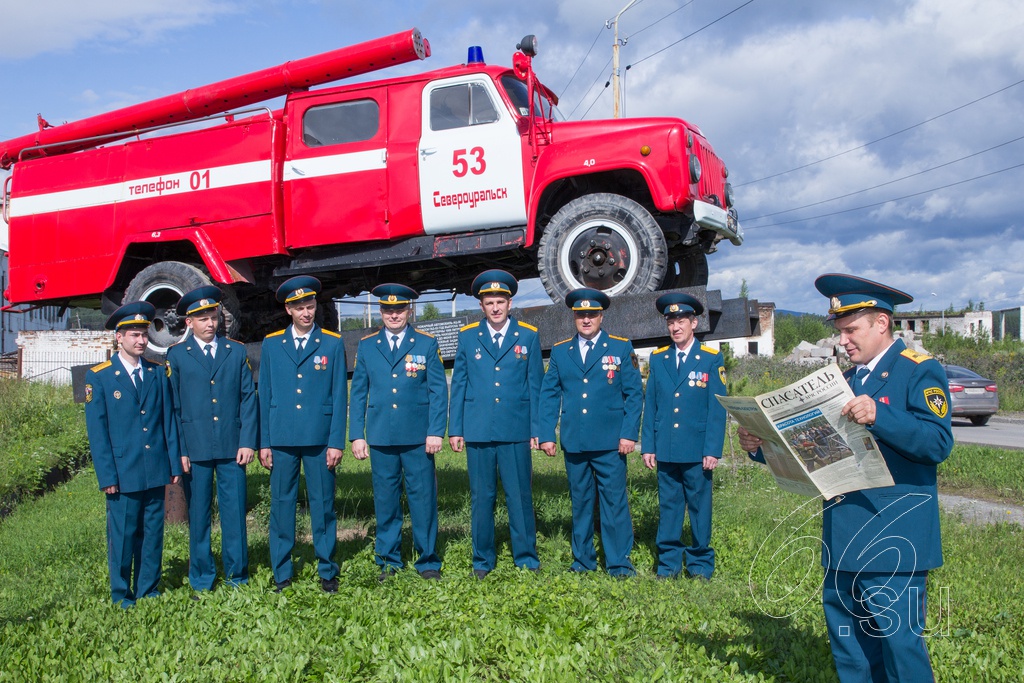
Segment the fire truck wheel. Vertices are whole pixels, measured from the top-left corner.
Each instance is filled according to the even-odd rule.
[[[663,290],[687,287],[706,286],[708,282],[708,268],[706,255],[698,249],[693,249],[678,255],[671,255],[664,279],[659,289]]]
[[[152,263],[137,274],[126,289],[123,302],[147,300],[156,307],[156,316],[150,328],[150,344],[147,354],[154,357],[162,357],[168,348],[184,336],[186,327],[184,318],[177,315],[175,309],[182,294],[198,287],[213,284],[212,280],[199,268],[190,264],[172,261]],[[221,332],[227,336],[237,336],[240,318],[238,298],[230,287],[221,287],[223,295],[221,306],[223,316]]]
[[[589,287],[605,291],[608,295],[640,293],[654,291],[662,284],[666,274],[667,250],[664,236],[657,222],[645,208],[631,199],[616,194],[596,193],[580,197],[568,203],[557,212],[546,228],[539,245],[538,266],[540,277],[549,295],[556,302],[561,301],[567,292],[578,287]]]

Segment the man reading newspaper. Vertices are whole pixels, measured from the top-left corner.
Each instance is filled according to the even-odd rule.
[[[866,426],[879,445],[895,485],[854,491],[824,502],[821,560],[826,572],[823,588],[823,605],[835,664],[841,681],[934,681],[924,638],[927,571],[942,565],[936,480],[936,466],[950,455],[953,444],[946,377],[941,364],[929,356],[911,351],[891,333],[893,306],[913,301],[910,295],[881,284],[850,275],[826,274],[815,280],[816,289],[830,299],[829,316],[840,335],[840,343],[856,366],[844,374],[856,396],[841,409],[847,419]],[[761,437],[740,428],[740,442],[754,460],[763,462]]]

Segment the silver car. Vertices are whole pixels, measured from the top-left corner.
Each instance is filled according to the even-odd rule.
[[[982,426],[988,423],[991,416],[997,412],[999,407],[997,386],[995,381],[986,378],[964,367],[953,365],[943,365],[946,371],[951,401],[952,415],[956,417],[967,417],[975,426]]]

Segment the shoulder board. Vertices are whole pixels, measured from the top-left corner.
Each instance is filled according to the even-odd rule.
[[[524,327],[531,330],[535,332],[537,332],[537,327],[536,327],[532,325],[521,321],[517,321],[518,325],[522,327]]]
[[[932,358],[932,356],[928,354],[920,353],[908,348],[902,351],[900,355],[918,364],[924,361]]]
[[[415,332],[426,337],[431,338],[435,338],[435,335],[428,332],[416,329]]]
[[[232,338],[224,337],[225,340],[244,346],[244,343],[238,340]]]
[[[661,347],[652,352],[652,354],[659,354],[666,351],[670,348],[670,345],[666,345],[668,346]]]
[[[631,341],[627,338],[619,336],[609,334],[608,336],[612,339],[618,340],[619,341],[627,342]]]
[[[93,372],[98,372],[105,369],[110,366],[111,366],[111,362],[108,360],[103,362],[92,367],[91,370]]]
[[[321,328],[321,331],[325,334],[332,337],[339,339],[341,339],[341,337],[340,333],[339,333],[329,330]]]
[[[369,334],[368,334],[363,337],[362,337],[360,341],[372,338],[373,337],[378,335],[378,332],[373,332]]]
[[[286,330],[284,329],[278,331],[270,333],[266,335],[266,338],[269,338],[279,336],[284,334]]]
[[[477,327],[480,324],[478,320],[477,322],[471,323],[464,326],[460,328],[460,332]]]
[[[571,341],[575,337],[572,337],[565,339],[558,342],[553,345],[553,346],[557,346]]]
[[[719,354],[719,350],[712,347],[701,344],[700,347],[701,350],[707,353],[715,354],[715,355]]]
[[[164,368],[164,363],[160,363],[144,358],[140,359],[147,365],[155,367]]]

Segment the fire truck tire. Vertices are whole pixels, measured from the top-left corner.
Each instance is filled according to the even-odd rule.
[[[611,295],[641,293],[657,290],[664,280],[667,266],[667,249],[664,235],[652,215],[640,204],[624,196],[607,193],[595,193],[580,197],[568,203],[558,211],[547,226],[539,244],[538,267],[541,280],[549,296],[556,302],[560,302],[568,291],[581,287],[600,289]]]
[[[132,280],[125,291],[123,302],[146,300],[156,307],[155,318],[150,328],[150,342],[148,354],[153,357],[162,357],[170,346],[183,338],[186,328],[184,317],[179,317],[174,309],[182,294],[198,287],[214,284],[207,274],[194,265],[173,261],[166,261],[151,264],[138,273]],[[221,332],[230,337],[237,337],[240,319],[238,298],[232,288],[221,286],[222,296],[221,309],[223,316]]]
[[[688,287],[706,286],[708,282],[708,268],[706,255],[698,249],[694,249],[677,256],[671,256],[668,265],[664,279],[659,289],[664,290]]]

